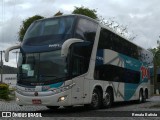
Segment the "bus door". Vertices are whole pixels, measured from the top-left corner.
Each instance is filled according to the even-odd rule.
[[[85,81],[84,81],[85,76],[84,75],[88,70],[90,58],[89,52],[92,51],[88,49],[90,49],[90,45],[89,44],[84,42],[85,43],[76,43],[72,45],[70,49],[71,49],[71,64],[70,62],[71,66],[72,70],[71,69],[71,74],[73,79],[73,83],[75,83],[75,85],[72,89],[72,104],[82,104],[84,101],[84,85]]]

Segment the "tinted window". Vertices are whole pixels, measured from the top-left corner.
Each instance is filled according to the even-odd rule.
[[[157,82],[160,82],[160,74],[157,74]]]
[[[138,52],[139,50],[139,60],[140,60],[147,64],[151,66],[153,66],[153,57],[152,53],[141,48],[139,48]]]
[[[138,52],[138,48],[137,46],[122,38],[114,33],[112,33],[112,32],[105,29],[101,29],[100,37],[98,47],[98,49],[110,49],[117,52],[121,53],[130,57],[134,57],[132,58],[138,59],[139,57]]]
[[[91,54],[92,48],[93,45],[89,42],[84,42],[86,43],[76,43],[71,46],[72,54],[71,60],[72,68],[72,74],[73,76],[77,76],[85,73],[88,71],[89,63]]]
[[[140,72],[124,68],[118,67],[119,66],[107,65],[99,65],[101,66],[96,66],[94,75],[95,79],[100,80],[111,81],[118,82],[133,83],[139,83],[140,77]]]
[[[97,23],[91,21],[86,19],[79,19],[78,22],[76,30],[75,37],[80,39],[89,41],[94,42],[95,37],[97,29],[97,25],[98,27]]]
[[[19,71],[18,76],[18,81],[16,81],[20,84],[31,85],[35,85],[34,83],[52,84],[58,82],[63,81],[67,79],[68,79],[68,69],[67,62],[65,58],[66,57],[61,57],[61,51],[59,50],[55,51],[39,53],[35,53],[23,54],[19,60],[18,67]]]
[[[62,17],[46,19],[37,21],[32,24],[28,29],[24,37],[24,41],[23,44],[28,45],[42,45],[58,43],[62,43],[66,40],[72,37],[73,37],[73,24],[74,26],[75,17],[73,16],[69,16],[65,17]]]

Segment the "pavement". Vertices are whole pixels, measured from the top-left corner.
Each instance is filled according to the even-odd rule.
[[[32,105],[28,106],[30,105],[24,106],[20,106],[16,104],[15,100],[10,101],[6,101],[2,100],[0,102],[0,111],[36,111],[41,110],[45,110],[49,109],[44,106],[30,106]]]
[[[113,107],[108,109],[90,110],[85,110],[85,108],[83,107],[77,107],[70,109],[64,109],[62,108],[56,111],[49,110],[47,107],[43,106],[30,106],[32,105],[22,106],[22,107],[17,105],[15,101],[16,100],[8,101],[0,100],[0,109],[1,113],[3,111],[22,112],[32,112],[37,113],[35,112],[42,113],[45,117],[46,115],[45,120],[53,119],[60,120],[58,119],[63,120],[67,119],[72,120],[78,119],[79,120],[83,118],[83,119],[87,120],[94,119],[98,119],[102,120],[106,119],[106,112],[113,112],[113,114],[117,114],[119,113],[115,111],[118,111],[122,113],[123,111],[125,112],[130,111],[134,112],[139,111],[139,112],[150,111],[160,111],[160,96],[153,96],[144,103],[140,104],[138,104],[130,102],[120,102],[116,103],[112,106]],[[155,119],[159,120],[159,118],[155,117],[123,117],[120,119],[121,118],[115,117],[107,117],[107,119],[109,119],[114,120],[115,118],[121,120],[127,120],[127,118],[129,119],[136,120],[151,119],[155,120]],[[17,120],[17,118],[4,118],[2,119],[11,120]],[[44,119],[44,117],[42,118],[33,118],[36,120],[40,120]],[[20,118],[23,119],[29,119],[27,118]],[[53,117],[48,117],[51,116]],[[86,117],[87,116],[89,117]]]
[[[104,110],[109,111],[107,110],[112,111],[127,111],[140,110],[142,111],[147,109],[148,107],[150,111],[151,110],[157,110],[156,105],[160,110],[160,96],[154,96],[149,99],[148,99],[146,103],[138,104],[133,104],[129,102],[124,102],[116,103],[112,108],[108,109],[103,109],[101,110],[101,109],[98,111],[104,111]],[[36,105],[34,106],[30,105],[24,106],[20,106],[16,104],[15,100],[9,101],[0,100],[0,111],[39,111],[48,110],[48,108],[44,106],[36,106]]]

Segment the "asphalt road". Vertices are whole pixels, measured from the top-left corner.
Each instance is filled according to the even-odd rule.
[[[10,102],[0,101],[0,111],[8,111],[20,113],[40,113],[42,116],[42,118],[33,118],[38,120],[45,119],[45,120],[52,119],[57,119],[55,120],[62,119],[60,120],[68,119],[72,120],[79,119],[84,119],[88,120],[93,119],[113,119],[113,120],[118,118],[118,120],[132,119],[141,119],[139,120],[148,119],[160,119],[160,96],[155,96],[145,102],[146,103],[138,104],[135,102],[122,102],[114,103],[114,106],[113,104],[112,108],[107,109],[91,110],[83,106],[76,106],[72,108],[68,108],[68,109],[62,107],[56,110],[51,110],[43,106],[23,106],[21,107],[19,106],[13,101]],[[4,119],[11,120],[9,119],[17,120],[17,118],[6,118]],[[22,118],[25,119],[29,119],[27,118]],[[158,117],[155,116],[157,115]]]

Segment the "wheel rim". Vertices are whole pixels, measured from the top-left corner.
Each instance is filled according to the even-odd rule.
[[[94,92],[92,95],[92,103],[93,107],[97,107],[99,102],[99,98],[97,93]]]
[[[107,93],[106,92],[105,103],[107,106],[111,103],[110,102],[111,98],[109,94]]]
[[[139,99],[141,103],[142,100],[142,93],[140,91],[140,96]]]

